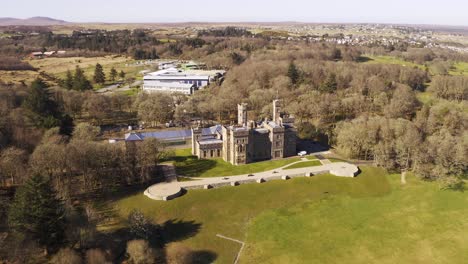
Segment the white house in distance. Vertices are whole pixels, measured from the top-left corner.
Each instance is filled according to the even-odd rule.
[[[183,70],[174,68],[170,68],[146,74],[143,78],[144,81],[143,86],[143,91],[150,92],[181,92],[187,94],[193,94],[196,90],[201,89],[214,81],[223,77],[226,71],[221,70]]]

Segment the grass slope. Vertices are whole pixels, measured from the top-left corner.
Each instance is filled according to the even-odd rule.
[[[291,158],[276,160],[271,160],[252,163],[244,165],[234,165],[221,159],[199,159],[191,155],[189,148],[184,150],[177,150],[174,164],[179,175],[195,177],[214,177],[236,175],[261,172],[275,169],[300,160],[299,158]]]
[[[466,62],[457,62],[453,64],[453,69],[449,71],[449,74],[452,75],[468,75],[468,63]]]
[[[384,170],[372,167],[362,167],[362,174],[353,179],[322,175],[309,178],[298,178],[287,181],[274,181],[261,184],[251,184],[208,190],[190,190],[186,195],[168,202],[151,200],[140,194],[127,197],[117,201],[114,206],[118,215],[124,219],[132,209],[137,208],[158,223],[172,223],[168,237],[172,238],[169,246],[183,244],[194,250],[214,252],[216,263],[232,263],[239,249],[238,244],[216,237],[219,234],[245,241],[247,246],[241,257],[241,263],[444,263],[461,263],[468,258],[468,221],[468,193],[439,190],[437,184],[422,182],[409,176],[407,185],[399,186],[399,175],[387,175]]]
[[[363,56],[365,63],[372,64],[389,64],[400,65],[406,67],[416,67],[421,69],[424,70],[426,69],[426,66],[407,61],[403,60],[403,59],[392,56],[377,56],[365,55],[367,56]]]
[[[316,166],[320,166],[321,164],[319,160],[312,160],[310,161],[300,162],[289,166],[284,168],[285,169],[291,169],[302,168]]]
[[[245,238],[245,232],[250,222],[255,219],[257,215],[267,210],[283,208],[285,210],[305,201],[319,201],[328,196],[336,194],[343,194],[355,197],[364,197],[384,195],[390,191],[390,186],[383,170],[375,168],[364,168],[361,176],[355,179],[335,177],[330,175],[322,175],[309,178],[298,178],[287,181],[278,180],[260,184],[251,184],[207,190],[191,190],[185,195],[169,202],[150,200],[142,194],[130,196],[115,202],[115,209],[124,220],[132,209],[137,208],[160,224],[170,220],[178,221],[189,226],[201,225],[197,233],[183,240],[184,244],[195,250],[205,250],[217,253],[216,263],[232,263],[239,249],[239,245],[216,237],[216,233],[242,240]],[[176,232],[185,233],[189,228],[185,227]],[[177,237],[184,237],[184,234],[173,234]]]
[[[393,190],[391,194],[379,197],[357,199],[349,196],[330,196],[318,202],[303,202],[293,207],[266,211],[253,221],[248,231],[246,249],[243,263],[465,263],[468,258],[468,197],[466,193],[439,190],[434,183],[422,183],[412,178],[408,185],[402,187],[398,182],[398,176],[392,177]]]

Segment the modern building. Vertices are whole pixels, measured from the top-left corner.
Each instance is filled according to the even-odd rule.
[[[206,129],[196,128],[192,128],[192,154],[204,159],[215,158],[222,158],[226,161],[236,165],[245,164],[258,161],[288,157],[296,155],[296,145],[297,131],[294,126],[294,118],[282,112],[281,103],[279,100],[273,100],[273,121],[266,120],[257,125],[254,121],[247,121],[247,104],[242,104],[238,105],[238,125],[224,126],[219,125]]]
[[[176,93],[174,92],[182,93],[188,95],[190,95],[194,93],[198,88],[195,84],[176,82],[167,82],[153,81],[151,82],[146,82],[143,87],[144,91],[149,93],[156,92],[165,92]]]
[[[152,92],[156,91],[163,92],[172,92],[173,90],[182,89],[186,91],[190,90],[191,95],[195,90],[200,89],[221,78],[223,78],[225,71],[221,70],[214,70],[210,71],[202,70],[188,70],[186,71],[174,68],[170,68],[146,74],[144,77],[143,90]],[[186,86],[180,87],[179,84],[186,84]],[[188,87],[189,84],[195,87]]]

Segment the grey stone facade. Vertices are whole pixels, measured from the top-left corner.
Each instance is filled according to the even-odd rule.
[[[282,112],[281,100],[273,100],[273,120],[270,121],[266,120],[259,124],[252,121],[247,121],[247,104],[242,104],[238,105],[238,121],[236,126],[222,126],[218,125],[213,127],[204,129],[196,128],[192,128],[192,154],[202,158],[214,158],[221,157],[226,161],[236,165],[271,159],[278,159],[295,155],[296,151],[296,142],[297,132],[293,124],[294,118]]]

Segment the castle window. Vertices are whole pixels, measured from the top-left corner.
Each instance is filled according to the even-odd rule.
[[[203,152],[203,157],[201,158],[205,158],[207,154],[205,149]]]
[[[217,156],[220,157],[221,156],[220,151],[220,149],[217,149]]]
[[[210,156],[213,157],[214,155],[214,150],[210,150]]]

